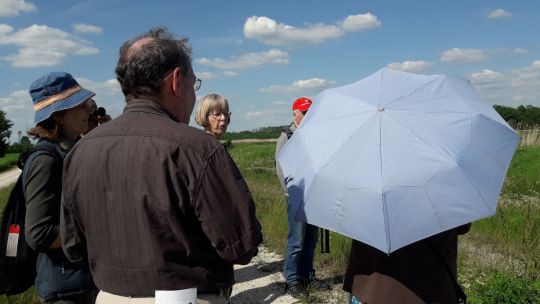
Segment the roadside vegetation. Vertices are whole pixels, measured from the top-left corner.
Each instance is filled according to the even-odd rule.
[[[19,155],[19,153],[7,153],[4,157],[0,158],[0,172],[6,171],[16,166]]]
[[[274,127],[266,127],[255,129],[250,131],[230,132],[225,133],[221,139],[223,141],[228,141],[246,139],[276,139],[280,136],[281,130],[288,126],[278,126]]]

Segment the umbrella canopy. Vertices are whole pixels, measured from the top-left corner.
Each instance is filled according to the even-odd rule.
[[[277,157],[287,183],[290,201],[298,203],[297,219],[340,233],[370,245],[384,252],[389,253],[414,242],[447,230],[494,214],[502,185],[511,159],[520,139],[512,129],[497,113],[490,104],[480,97],[468,81],[461,78],[442,75],[417,75],[384,68],[355,83],[324,91],[317,96],[303,121]]]

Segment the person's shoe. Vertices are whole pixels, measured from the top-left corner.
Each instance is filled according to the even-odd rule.
[[[294,283],[286,283],[286,292],[292,296],[296,298],[300,298],[308,296],[308,293],[306,288],[305,285],[300,282],[296,282]]]
[[[322,280],[315,278],[313,278],[308,281],[307,288],[308,290],[317,291],[323,291],[330,290],[330,285],[325,281],[327,280]]]

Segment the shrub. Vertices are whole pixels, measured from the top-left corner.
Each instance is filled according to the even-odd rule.
[[[498,272],[489,278],[484,284],[476,283],[472,288],[472,292],[469,303],[474,304],[526,304],[539,303],[540,299],[540,288],[534,282],[521,278],[508,275],[504,273]]]

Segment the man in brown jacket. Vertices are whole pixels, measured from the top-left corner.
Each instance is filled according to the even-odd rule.
[[[165,29],[157,28],[125,43],[121,48],[116,73],[127,103],[122,115],[87,134],[79,141],[65,161],[61,230],[64,252],[71,261],[88,260],[95,283],[101,291],[95,303],[128,303],[131,298],[138,298],[136,303],[154,303],[155,290],[178,290],[197,287],[199,303],[227,303],[234,280],[233,264],[247,264],[255,254],[262,238],[260,225],[255,216],[255,207],[249,190],[238,169],[224,147],[214,137],[188,125],[195,101],[195,92],[202,84],[193,73],[187,39],[175,39]]]

